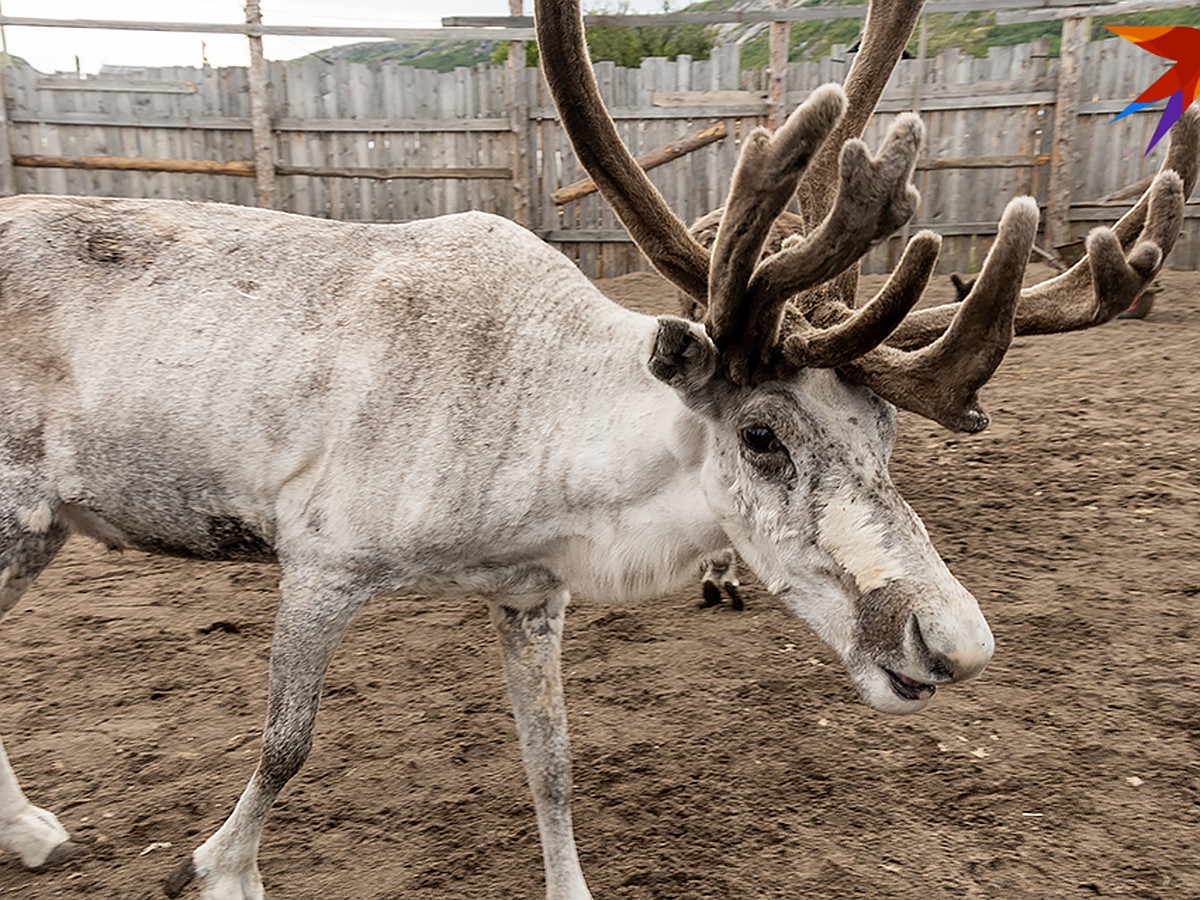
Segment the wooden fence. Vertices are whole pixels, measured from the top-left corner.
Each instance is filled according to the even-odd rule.
[[[345,220],[399,222],[476,208],[515,218],[569,253],[590,276],[612,276],[645,266],[606,205],[595,193],[558,203],[554,193],[584,177],[563,135],[537,70],[526,69],[510,80],[506,68],[487,66],[441,74],[391,64],[269,64],[269,106],[280,209]],[[927,226],[947,236],[941,268],[968,272],[980,264],[1006,201],[1027,192],[1064,225],[1051,242],[1060,246],[1119,215],[1130,203],[1102,199],[1157,169],[1165,144],[1143,156],[1158,117],[1147,111],[1115,123],[1111,117],[1171,64],[1115,38],[1079,47],[1080,76],[1064,106],[1057,61],[1039,44],[994,49],[982,60],[950,51],[936,58],[900,62],[866,138],[875,145],[897,111],[919,109],[928,135],[916,179],[924,200],[910,231]],[[49,76],[12,64],[3,73],[15,186],[21,192],[184,198],[255,204],[250,92],[247,69],[153,69],[116,77]],[[651,171],[652,179],[682,218],[693,218],[722,203],[742,136],[768,116],[766,72],[740,72],[737,47],[724,46],[709,61],[649,59],[637,70],[597,64],[597,78],[622,136],[635,154],[643,154],[704,128],[725,136]],[[788,66],[789,107],[819,83],[842,80],[851,60],[842,47],[825,60]],[[1184,235],[1170,262],[1179,268],[1200,268],[1200,207],[1189,203]],[[869,268],[885,269],[899,256],[899,237],[872,251]],[[1057,158],[1069,188],[1052,195],[1050,172]]]

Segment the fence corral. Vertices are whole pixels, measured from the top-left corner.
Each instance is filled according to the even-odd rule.
[[[269,101],[280,208],[334,219],[397,222],[476,208],[518,219],[561,248],[592,277],[619,275],[646,265],[603,200],[594,193],[557,203],[554,192],[585,177],[566,142],[537,70],[525,69],[511,85],[504,66],[482,66],[443,74],[383,63],[269,64]],[[1067,117],[1068,189],[1064,197],[1051,196],[1059,63],[1041,43],[994,49],[982,60],[949,53],[899,64],[866,137],[874,145],[898,111],[918,109],[927,125],[927,141],[917,180],[924,200],[911,229],[929,226],[945,236],[942,269],[970,271],[981,262],[1006,201],[1020,192],[1035,195],[1047,216],[1064,216],[1065,234],[1051,236],[1060,247],[1129,208],[1129,199],[1105,199],[1156,170],[1165,146],[1143,156],[1158,116],[1149,112],[1113,123],[1110,118],[1171,64],[1117,38],[1083,46],[1075,116]],[[4,70],[9,134],[17,191],[201,199],[253,205],[256,201],[248,69],[148,69],[116,77],[49,76],[12,64]],[[623,138],[637,156],[667,146],[700,129],[717,124],[726,136],[659,166],[649,174],[674,210],[688,220],[722,204],[742,135],[768,118],[767,71],[740,71],[737,46],[719,46],[709,61],[647,59],[637,70],[597,64],[598,81]],[[788,108],[819,83],[842,80],[852,58],[838,46],[827,59],[787,67]],[[1200,207],[1189,204],[1185,232],[1170,261],[1177,269],[1200,267]],[[866,266],[873,271],[888,268],[898,256],[901,238],[873,250]]]

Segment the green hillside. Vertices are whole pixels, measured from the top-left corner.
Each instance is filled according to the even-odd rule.
[[[1050,55],[1058,55],[1062,23],[1056,20],[1015,25],[998,25],[994,11],[954,14],[930,14],[929,19],[928,56],[935,56],[950,48],[957,48],[966,55],[984,57],[990,47],[1024,44],[1038,38],[1048,38]],[[831,21],[791,23],[789,61],[816,60],[827,56],[834,44],[850,45],[860,34],[860,20],[839,20]],[[1092,19],[1091,40],[1113,38],[1104,25],[1180,25],[1200,27],[1200,7],[1165,11],[1132,13],[1115,16],[1097,16]],[[765,31],[744,43],[742,54],[742,67],[749,70],[766,67],[768,56],[767,36]],[[845,4],[807,2],[804,6],[853,5]],[[914,55],[917,51],[916,33],[908,48]],[[723,8],[724,0],[715,0],[708,8]]]
[[[388,62],[444,72],[449,72],[460,66],[471,66],[488,61],[502,42],[486,41],[445,40],[411,43],[392,41],[372,41],[328,48],[291,61],[295,64],[303,64],[317,59],[327,62],[343,61],[358,63]]]
[[[694,26],[616,28],[597,28],[589,30],[589,47],[594,60],[615,60],[619,65],[636,66],[643,56],[674,56],[684,52],[702,60],[716,42],[745,39],[742,49],[742,67],[750,70],[766,67],[768,54],[766,27],[732,25],[716,27]],[[506,46],[503,42],[448,40],[416,43],[389,41],[365,42],[326,49],[293,61],[300,64],[315,58],[327,61],[373,62],[385,61],[445,72],[503,58]],[[1061,23],[1055,20],[1016,25],[997,25],[994,11],[930,15],[928,53],[931,57],[953,47],[968,55],[982,57],[990,47],[1023,44],[1038,38],[1048,38],[1051,56],[1058,54]],[[849,45],[860,35],[860,19],[844,20],[791,23],[789,60],[793,61],[814,60],[828,55],[834,44]],[[1092,40],[1112,37],[1104,25],[1185,25],[1200,28],[1200,7],[1093,18]],[[701,0],[682,8],[689,11],[712,11],[747,7],[745,0]],[[856,6],[862,4],[824,0],[805,0],[796,6]],[[620,1],[606,7],[591,6],[589,12],[622,11]],[[536,64],[536,49],[530,43],[529,63]],[[917,48],[915,35],[909,49],[915,54]]]

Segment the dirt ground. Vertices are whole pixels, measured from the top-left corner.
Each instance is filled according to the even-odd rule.
[[[835,658],[763,591],[749,587],[747,612],[697,608],[698,589],[630,609],[577,600],[569,616],[564,665],[575,760],[577,838],[589,882],[597,898],[901,898],[1198,897],[1200,805],[1200,431],[1200,274],[1167,272],[1151,316],[1079,334],[1019,340],[984,396],[994,423],[983,435],[964,438],[906,415],[892,472],[956,574],[979,598],[998,638],[995,659],[978,682],[944,691],[916,718],[890,718],[859,705]],[[276,572],[269,566],[205,564],[109,552],[75,541],[5,622],[3,717],[10,756],[28,794],[90,843],[86,854],[46,874],[28,874],[10,857],[0,858],[0,896],[150,898],[179,859],[221,823],[252,770],[258,749]],[[262,845],[262,870],[273,898],[539,898],[543,890],[537,832],[483,603],[384,599],[367,608],[341,650],[328,678],[314,752],[277,807]],[[633,275],[602,285],[623,303],[674,312],[673,292],[651,275]]]

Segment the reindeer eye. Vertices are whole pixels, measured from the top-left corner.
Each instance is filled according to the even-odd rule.
[[[740,437],[745,447],[756,453],[762,454],[775,453],[780,451],[784,448],[771,428],[766,426],[754,425],[742,429]]]

